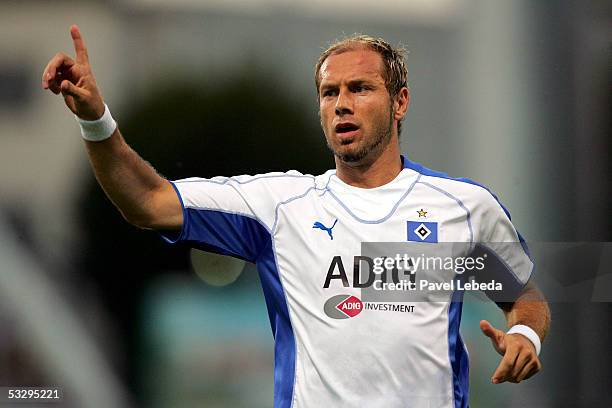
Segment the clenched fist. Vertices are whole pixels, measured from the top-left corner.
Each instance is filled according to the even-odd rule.
[[[88,58],[87,50],[78,27],[72,24],[70,31],[76,54],[76,60],[61,52],[56,54],[48,63],[43,73],[42,84],[43,89],[49,89],[55,94],[61,93],[68,108],[81,119],[88,120],[96,120],[104,114],[104,103],[96,83]]]

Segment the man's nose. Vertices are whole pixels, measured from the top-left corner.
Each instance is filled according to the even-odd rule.
[[[349,91],[340,90],[338,96],[336,103],[335,110],[336,115],[341,116],[347,114],[353,114],[353,103],[351,95]]]

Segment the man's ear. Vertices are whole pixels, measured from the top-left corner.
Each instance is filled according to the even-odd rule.
[[[394,119],[400,121],[405,115],[408,109],[410,102],[410,93],[408,87],[402,87],[395,98],[394,103]]]

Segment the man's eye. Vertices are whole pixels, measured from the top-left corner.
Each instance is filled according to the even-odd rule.
[[[327,97],[328,96],[333,96],[337,93],[336,92],[335,90],[326,90],[323,92],[323,96]]]

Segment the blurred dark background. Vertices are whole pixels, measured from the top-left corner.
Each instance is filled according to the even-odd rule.
[[[272,400],[272,338],[256,271],[252,265],[163,243],[156,233],[128,226],[104,195],[90,172],[76,123],[60,98],[41,91],[39,77],[49,58],[58,51],[73,53],[68,26],[77,22],[83,33],[99,85],[129,144],[168,179],[250,174],[293,169],[317,175],[334,165],[320,131],[312,70],[320,51],[333,39],[356,32],[379,36],[407,48],[412,103],[402,134],[402,151],[413,160],[457,176],[470,177],[489,186],[510,210],[515,224],[528,241],[612,241],[611,212],[612,5],[607,1],[443,0],[314,3],[273,1],[228,2],[120,0],[109,2],[0,2],[0,143],[0,385],[56,385],[64,388],[68,407],[268,407]],[[544,371],[524,384],[492,386],[489,380],[499,359],[477,326],[484,317],[503,327],[503,317],[493,304],[467,303],[461,329],[471,357],[471,402],[474,407],[611,407],[611,304],[586,300],[579,302],[552,302],[553,326],[542,352]]]

